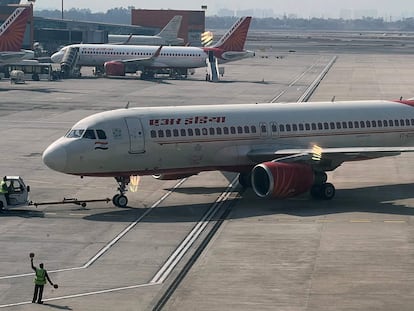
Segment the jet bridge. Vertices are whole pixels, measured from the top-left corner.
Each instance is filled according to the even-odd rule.
[[[77,76],[79,76],[79,67],[77,67],[77,63],[79,58],[79,47],[68,47],[66,50],[64,55],[60,64],[61,66],[61,72],[63,77],[66,78]]]

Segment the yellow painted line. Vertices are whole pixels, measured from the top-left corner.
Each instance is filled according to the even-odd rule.
[[[404,220],[384,220],[384,223],[406,223],[406,221]]]
[[[46,212],[43,214],[48,215],[57,215],[57,213],[53,212]]]
[[[373,222],[371,220],[363,219],[357,219],[355,220],[350,220],[351,223],[369,223]]]
[[[335,222],[335,220],[323,219],[320,219],[316,220],[316,222],[327,223],[331,223]]]

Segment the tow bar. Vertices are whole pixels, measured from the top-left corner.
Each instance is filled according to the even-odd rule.
[[[41,202],[34,202],[30,201],[28,205],[32,205],[36,207],[43,205],[52,205],[69,204],[73,204],[78,205],[82,207],[86,207],[87,203],[98,202],[104,202],[108,203],[112,200],[108,198],[102,199],[80,200],[81,199],[73,198],[65,198],[61,201]]]

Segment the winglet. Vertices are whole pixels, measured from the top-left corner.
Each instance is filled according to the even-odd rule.
[[[156,58],[160,55],[162,47],[163,47],[161,44],[160,46],[151,57],[151,59],[155,59]]]
[[[29,18],[30,14],[30,9],[27,7],[18,7],[6,20],[0,27],[0,51],[8,51],[13,52],[20,51],[22,47],[24,36],[26,29],[27,22]]]

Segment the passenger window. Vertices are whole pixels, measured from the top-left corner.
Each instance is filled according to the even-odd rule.
[[[231,134],[236,134],[236,130],[235,127],[232,126],[231,128],[230,126],[230,130]]]
[[[156,138],[156,131],[155,130],[151,130],[151,132],[150,133],[152,138]]]
[[[372,128],[373,127],[377,127],[377,124],[375,120],[373,121],[371,121]]]
[[[299,125],[299,130],[302,131],[304,130],[304,126],[301,122]]]
[[[347,122],[343,121],[342,124],[342,128],[346,129],[347,127]]]
[[[193,129],[189,128],[191,129],[188,129],[188,136],[193,136],[194,134],[193,133]]]
[[[291,130],[291,125],[290,124],[286,124],[286,131],[290,132]]]
[[[380,120],[378,120],[378,127],[382,127],[382,121]]]
[[[277,128],[276,124],[272,123],[271,128],[272,128],[272,132],[277,132]]]
[[[364,121],[360,121],[360,126],[361,128],[365,128],[365,122]]]
[[[164,132],[166,132],[166,137],[171,137],[171,131],[172,130],[168,129]]]
[[[247,134],[251,133],[250,132],[249,126],[244,126],[244,132]]]
[[[324,129],[327,130],[329,129],[329,124],[326,122],[324,122]]]
[[[194,129],[194,131],[196,136],[200,136],[201,134],[201,132],[199,128],[198,128]]]
[[[399,126],[399,121],[397,120],[395,120],[394,124],[395,126]]]
[[[178,137],[179,136],[179,132],[178,129],[173,129],[173,135],[174,137]]]
[[[414,127],[414,119],[411,119],[411,125],[413,125]]]
[[[180,132],[181,136],[186,136],[186,130],[185,129],[181,129]]]
[[[387,120],[383,120],[384,127],[388,127],[388,121]]]
[[[251,131],[252,133],[256,133],[257,131],[256,132],[256,128],[253,124],[251,127]]]
[[[215,135],[215,129],[213,128],[209,128],[209,131],[210,135]]]
[[[341,122],[336,122],[336,125],[337,129],[341,129]]]
[[[95,133],[94,130],[90,129],[89,129],[87,130],[86,130],[83,136],[83,138],[88,139],[96,139]]]
[[[208,136],[208,132],[207,128],[202,128],[202,135],[206,136],[207,134]]]
[[[267,128],[265,124],[263,124],[259,127],[261,128],[261,132],[263,133],[267,133]]]
[[[97,132],[97,135],[99,139],[107,139],[105,132],[103,130],[99,130],[99,129],[95,132]]]
[[[389,120],[389,126],[394,126],[393,120]]]
[[[217,135],[221,135],[222,133],[222,129],[219,127],[216,128],[216,133]]]
[[[237,129],[238,134],[242,134],[243,132],[243,128],[240,126],[238,126]]]
[[[323,127],[322,123],[318,123],[317,126],[318,124],[318,130],[322,130],[323,128]]]
[[[285,130],[285,126],[282,124],[279,125],[279,130],[280,132],[284,132]]]
[[[369,128],[371,127],[371,122],[370,121],[366,121],[366,127]]]
[[[355,128],[359,128],[359,122],[358,121],[354,121],[354,126]]]
[[[310,124],[306,123],[305,124],[305,128],[308,132],[310,129]]]
[[[410,125],[410,123],[409,119],[406,119],[405,121],[405,125],[408,126]]]
[[[334,122],[330,122],[330,129],[335,129],[335,123]]]
[[[352,121],[348,121],[348,128],[353,128],[353,122]]]
[[[223,133],[226,135],[230,134],[229,133],[229,131],[228,127],[224,127],[223,129]]]
[[[292,131],[298,131],[298,127],[297,124],[293,124],[292,127]]]
[[[317,128],[315,123],[312,123],[311,126],[312,130],[314,130],[314,132]]]
[[[158,137],[162,138],[163,136],[164,138],[164,134],[163,130],[158,130]]]

